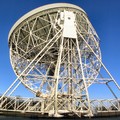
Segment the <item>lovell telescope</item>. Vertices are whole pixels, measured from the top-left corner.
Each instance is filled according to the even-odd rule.
[[[17,77],[16,79],[8,89],[3,94],[0,99],[0,111],[10,111],[24,113],[34,113],[43,116],[47,114],[48,117],[54,117],[75,116],[81,117],[83,116],[90,117],[100,113],[114,113],[114,111],[120,112],[120,101],[108,83],[113,83],[120,90],[119,86],[113,77],[103,63],[102,64],[101,53],[99,43],[99,38],[97,34],[89,20],[86,13],[83,9],[78,6],[72,4],[64,3],[54,3],[56,4],[51,4],[40,7],[31,11],[19,19],[14,25],[10,31],[9,36],[10,59],[14,71]],[[115,99],[111,100],[107,99],[108,100],[90,100],[88,89],[91,86],[96,83],[105,84],[109,88],[111,93],[114,95]],[[26,98],[11,96],[21,83],[37,97],[31,98]],[[104,76],[101,72],[102,68],[108,77]]]

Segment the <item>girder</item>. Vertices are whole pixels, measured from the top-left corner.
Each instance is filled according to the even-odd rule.
[[[109,85],[110,82],[113,82],[120,89],[119,85],[117,84],[115,80],[102,62],[100,49],[99,42],[99,38],[88,18],[86,13],[80,8],[76,6],[68,4],[56,4],[53,9],[51,6],[46,7],[42,7],[31,12],[26,15],[19,20],[13,27],[10,32],[9,37],[10,57],[12,66],[14,71],[17,76],[16,80],[12,84],[0,98],[0,110],[7,110],[27,112],[34,112],[43,114],[46,113],[56,116],[62,113],[62,112],[75,114],[81,117],[81,114],[85,116],[92,116],[95,111],[113,111],[113,109],[119,111],[120,109],[119,101],[116,95]],[[99,83],[106,84],[109,89],[114,96],[117,100],[117,102],[113,102],[113,100],[90,100],[88,89],[93,83]],[[37,98],[22,98],[10,97],[17,88],[21,83],[25,86],[32,92],[36,95]],[[101,72],[101,68],[106,72],[107,76],[104,77]],[[109,106],[105,105],[109,104]]]
[[[55,114],[51,108],[53,108],[54,103],[50,101],[53,101],[51,97],[50,99],[49,96],[47,99],[41,98],[29,98],[13,97],[4,97],[3,100],[0,101],[1,102],[5,99],[6,99],[4,104],[1,106],[0,111],[5,111],[9,112],[10,111],[24,113],[22,112],[26,113],[31,112],[29,113],[35,112],[33,113],[45,114],[47,113],[49,117]],[[102,113],[100,114],[107,112],[105,113],[109,113],[120,112],[120,100],[112,99],[102,99],[100,100],[92,100],[90,101],[91,105],[91,109],[93,113],[93,114],[98,115],[96,114]],[[83,108],[72,109],[72,111],[66,110],[67,107],[66,104],[67,101],[63,100],[67,98],[63,97],[61,97],[61,99],[59,99],[60,104],[58,105],[59,111],[58,109],[58,113],[64,115],[64,114],[68,114],[68,117],[70,113],[74,114],[81,113],[83,116],[86,112],[85,109],[87,108],[86,103],[87,102],[82,103]]]

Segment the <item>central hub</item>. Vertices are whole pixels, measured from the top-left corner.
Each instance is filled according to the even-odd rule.
[[[30,31],[30,37],[32,35],[32,31]]]

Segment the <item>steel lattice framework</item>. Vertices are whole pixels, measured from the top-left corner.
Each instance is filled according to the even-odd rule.
[[[88,89],[89,86],[96,82],[104,82],[109,88],[112,92],[115,97],[117,97],[107,83],[113,81],[119,89],[119,87],[115,80],[101,61],[101,53],[99,45],[99,39],[84,10],[79,7],[74,5],[68,4],[59,3],[45,6],[38,8],[30,12],[17,21],[11,30],[9,36],[9,42],[11,63],[17,78],[14,82],[3,95],[0,99],[4,99],[1,105],[2,107],[6,99],[4,97],[17,81],[18,79],[20,80],[14,88],[9,95],[10,96],[14,91],[21,83],[23,84],[45,103],[44,107],[44,111],[53,111],[55,116],[61,111],[73,112],[77,114],[82,113],[91,116],[92,114],[91,102],[89,98]],[[100,72],[102,66],[106,71],[110,77],[109,79],[103,78]],[[98,76],[102,77],[99,80]]]

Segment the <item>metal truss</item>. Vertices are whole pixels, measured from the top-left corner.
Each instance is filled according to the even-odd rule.
[[[120,88],[110,73],[102,62],[101,57],[101,53],[99,45],[99,39],[85,12],[77,7],[67,4],[68,7],[65,8],[66,4],[56,4],[57,7],[48,6],[48,9],[42,8],[31,12],[18,21],[14,26],[9,36],[10,57],[12,66],[14,71],[17,76],[16,80],[13,83],[0,98],[1,102],[0,104],[1,110],[5,110],[26,111],[45,113],[52,114],[56,116],[62,112],[68,111],[67,112],[76,114],[81,117],[81,113],[87,116],[92,116],[94,110],[102,110],[102,108],[96,107],[96,103],[102,105],[108,112],[109,108],[104,105],[104,100],[99,101],[97,100],[90,100],[89,96],[88,89],[93,83],[105,83],[117,100],[117,104],[109,100],[107,102],[112,104],[114,109],[119,110],[119,101],[116,95],[109,85],[110,82],[114,82],[120,91]],[[25,86],[39,98],[28,98],[26,99],[13,97],[13,98],[10,97],[12,94],[21,83]],[[104,77],[101,72],[101,68],[106,72],[107,76]],[[72,29],[65,27],[70,25]]]
[[[19,114],[32,113],[36,113],[42,116],[44,116],[46,113],[48,117],[53,117],[54,115],[54,110],[51,109],[51,105],[55,105],[54,104],[51,99],[32,98],[28,98],[14,97],[4,97],[2,101],[0,101],[2,103],[4,101],[0,109],[0,111],[5,112],[14,112],[11,114],[16,114],[16,112],[19,112]],[[92,113],[97,116],[98,116],[100,112],[101,115],[107,113],[111,114],[115,113],[120,112],[120,100],[113,99],[111,100],[104,99],[102,100],[92,100],[90,101]],[[84,111],[82,111],[78,114],[77,111],[66,111],[68,110],[61,111],[61,109],[65,109],[67,108],[66,104],[65,103],[63,107],[62,105],[64,104],[59,104],[58,106],[60,109],[58,111],[59,115],[63,117],[66,115],[69,116],[72,114],[72,115],[76,115],[76,114],[80,117],[85,114]],[[61,103],[63,102],[65,98],[63,96],[61,99]]]
[[[101,100],[91,100],[92,109],[95,113],[95,111],[98,112],[111,112],[114,111],[112,112],[117,111],[115,112],[119,111],[120,111],[120,100],[118,99],[119,100],[115,99],[103,99]]]

